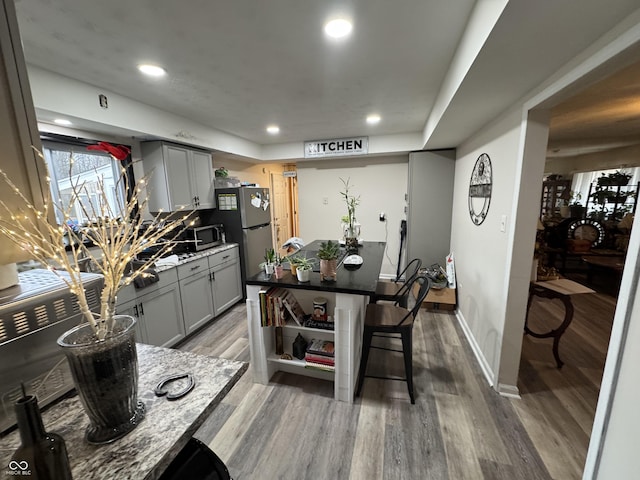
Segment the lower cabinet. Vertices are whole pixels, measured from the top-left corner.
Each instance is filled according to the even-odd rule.
[[[214,314],[214,304],[211,289],[211,274],[208,269],[204,271],[180,280],[180,289],[182,301],[182,308],[186,333],[188,335],[200,327],[213,318]]]
[[[137,319],[136,330],[136,341],[158,346],[171,347],[241,300],[243,296],[242,291],[238,247],[230,249],[197,259],[160,273],[160,281],[142,289],[135,289],[133,285],[124,286],[119,292],[116,313],[130,315]]]
[[[136,330],[136,338],[138,342],[165,347],[171,347],[184,338],[185,334],[179,286],[175,270],[161,273],[159,282],[145,288],[137,290],[131,285],[123,288],[119,293],[116,308],[116,313],[131,315],[137,319]]]
[[[182,302],[182,308],[186,333],[188,335],[199,328],[213,318],[219,315],[243,298],[242,293],[239,260],[239,251],[236,247],[178,266],[178,273]]]
[[[214,315],[218,316],[236,303],[241,300],[243,296],[240,272],[239,258],[237,256],[238,249],[233,251],[237,255],[230,260],[225,259],[222,254],[219,263],[211,264],[212,283],[214,302]]]

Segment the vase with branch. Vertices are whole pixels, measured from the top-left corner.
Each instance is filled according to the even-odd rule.
[[[0,233],[17,245],[59,278],[76,298],[82,323],[57,339],[69,363],[77,391],[90,420],[85,437],[91,443],[108,443],[128,433],[144,418],[144,405],[137,400],[138,367],[134,331],[136,318],[116,314],[115,306],[118,291],[138,278],[150,276],[154,262],[174,249],[179,234],[189,225],[190,212],[175,212],[170,219],[164,218],[163,212],[158,212],[152,221],[156,228],[141,228],[144,220],[138,212],[147,210],[147,198],[142,196],[148,176],[134,182],[122,162],[116,186],[125,192],[125,198],[116,200],[116,207],[109,202],[104,177],[97,173],[97,190],[90,195],[86,181],[72,176],[73,156],[69,164],[70,199],[66,206],[60,201],[46,201],[40,211],[25,197],[4,171],[0,170],[0,177],[25,206],[16,211],[0,200]],[[90,310],[83,283],[86,278],[79,265],[89,258],[96,272],[102,274],[104,285],[101,293],[99,314]],[[108,152],[116,162],[129,161],[130,149],[102,142],[86,148]],[[72,219],[73,208],[79,208],[90,221],[86,226],[76,226]],[[155,253],[132,270],[131,265],[137,255],[155,246]],[[55,216],[61,223],[49,221]]]
[[[360,202],[360,196],[355,196],[350,193],[350,179],[345,180],[341,178],[344,188],[340,193],[347,207],[347,215],[342,217],[343,231],[346,247],[349,252],[357,251],[358,247],[358,240],[360,236],[360,224],[357,222],[355,213],[356,209]]]

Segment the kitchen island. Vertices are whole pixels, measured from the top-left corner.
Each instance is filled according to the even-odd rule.
[[[318,272],[313,271],[309,282],[300,282],[288,270],[280,280],[261,272],[246,281],[248,326],[253,376],[256,383],[267,384],[276,371],[284,371],[334,381],[334,399],[346,402],[353,402],[361,351],[361,343],[365,308],[370,296],[374,294],[379,277],[386,244],[385,242],[363,242],[358,251],[363,260],[361,267],[350,269],[340,262],[337,271],[337,280],[333,282],[322,282]],[[329,330],[304,327],[290,321],[283,329],[283,342],[285,354],[292,355],[292,342],[299,332],[307,341],[318,339],[334,341],[335,373],[307,368],[305,360],[283,358],[275,353],[275,327],[261,327],[260,292],[273,287],[289,289],[306,313],[311,313],[314,299],[321,296],[327,300],[327,311],[334,322],[334,330]],[[316,240],[300,251],[309,258],[314,258],[321,242]]]
[[[84,439],[84,433],[89,421],[77,396],[64,399],[48,407],[43,413],[43,421],[47,431],[59,433],[64,438],[74,479],[154,479],[158,478],[246,370],[248,365],[244,363],[142,344],[137,344],[139,364],[139,400],[145,404],[146,415],[143,421],[129,434],[110,444],[98,446],[88,444]],[[183,398],[172,401],[154,395],[154,389],[162,378],[179,373],[192,373],[196,382],[194,389]],[[19,432],[13,431],[0,440],[0,461],[4,474],[11,475],[7,468],[11,456],[20,443]],[[176,382],[170,388],[180,390],[180,384]]]

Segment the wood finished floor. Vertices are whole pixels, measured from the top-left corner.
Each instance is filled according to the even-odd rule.
[[[278,372],[267,386],[252,383],[251,367],[195,435],[211,447],[227,465],[234,480],[261,479],[454,479],[581,479],[616,299],[597,294],[576,296],[574,322],[561,341],[560,354],[566,364],[561,370],[555,368],[550,341],[524,337],[519,386],[523,399],[504,399],[488,386],[453,314],[421,311],[414,329],[415,406],[410,404],[405,383],[366,378],[362,396],[352,404],[333,401],[333,383]],[[245,305],[239,304],[179,348],[193,352],[249,362],[249,352]],[[563,312],[559,302],[545,300],[532,306],[530,324],[542,330],[549,317],[562,318]],[[375,360],[370,366],[370,373],[403,372],[399,355],[388,361]]]

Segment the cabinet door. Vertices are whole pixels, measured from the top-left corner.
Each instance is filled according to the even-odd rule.
[[[170,347],[174,345],[185,336],[180,293],[178,283],[175,283],[151,293],[138,297],[138,301],[140,313],[144,318],[144,323],[147,335],[147,342],[152,345],[166,347]]]
[[[180,289],[182,301],[182,309],[183,313],[185,330],[187,335],[191,333],[213,318],[214,312],[214,307],[211,286],[210,272],[206,271],[181,280],[180,281]]]
[[[193,208],[195,205],[194,197],[195,197],[190,181],[189,162],[190,164],[190,150],[183,148],[165,144],[163,147],[164,159],[169,192],[170,204],[173,210],[177,210],[181,208]]]
[[[216,266],[213,270],[214,280],[213,285],[213,289],[215,312],[216,317],[242,299],[242,291],[240,269],[239,261],[234,262],[229,262]]]
[[[133,317],[136,319],[135,330],[135,334],[136,342],[143,343],[148,343],[144,321],[144,319],[140,313],[140,310],[137,299],[136,299],[116,305],[116,313],[120,315],[128,315]]]
[[[201,209],[208,209],[215,208],[214,187],[214,173],[211,154],[205,152],[193,151],[191,165],[192,192],[197,198],[196,208]]]

